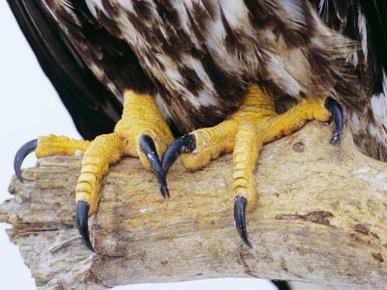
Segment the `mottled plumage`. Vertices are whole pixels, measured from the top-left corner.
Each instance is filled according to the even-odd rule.
[[[81,133],[88,139],[110,130],[119,118],[124,88],[157,94],[159,107],[164,116],[173,127],[183,134],[197,128],[217,124],[238,108],[250,82],[257,82],[266,86],[275,99],[278,110],[285,110],[293,103],[311,95],[327,93],[334,97],[343,107],[357,142],[362,149],[372,156],[383,160],[387,160],[386,133],[387,111],[385,65],[386,37],[386,4],[382,1],[311,1],[291,0],[287,1],[241,0],[208,1],[136,0],[51,0],[35,1],[8,1],[45,71],[55,85]]]
[[[322,18],[330,27],[354,40],[358,41],[360,49],[353,54],[352,62],[358,65],[363,64],[357,71],[363,81],[367,83],[368,89],[361,97],[361,106],[355,110],[348,107],[346,111],[348,120],[352,130],[356,144],[367,154],[375,158],[382,160],[387,161],[387,81],[386,77],[387,63],[387,2],[382,0],[373,1],[361,0],[320,0],[318,1],[312,1],[321,15]]]

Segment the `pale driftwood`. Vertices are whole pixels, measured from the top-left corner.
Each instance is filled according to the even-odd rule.
[[[299,132],[264,147],[259,160],[256,176],[260,198],[256,210],[247,214],[248,228],[254,249],[243,246],[233,224],[233,199],[231,192],[232,159],[230,155],[223,156],[203,169],[193,173],[186,171],[178,161],[171,169],[168,176],[171,198],[165,201],[159,193],[156,179],[152,172],[143,168],[136,158],[127,158],[113,166],[103,182],[99,212],[90,222],[93,243],[98,254],[91,254],[81,243],[74,225],[75,218],[74,187],[80,170],[80,159],[76,157],[53,157],[40,160],[35,168],[24,171],[25,184],[13,180],[9,190],[16,196],[0,206],[0,220],[14,225],[9,232],[12,241],[18,244],[26,263],[30,268],[38,286],[73,288],[101,288],[128,283],[177,281],[216,277],[254,277],[305,281],[345,288],[387,289],[387,183],[387,164],[370,159],[357,151],[347,130],[339,147],[329,145],[330,128],[320,122],[312,122]]]

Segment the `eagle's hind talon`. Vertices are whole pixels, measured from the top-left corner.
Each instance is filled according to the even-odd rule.
[[[340,137],[343,131],[344,121],[344,115],[342,109],[340,105],[337,101],[332,98],[328,97],[325,102],[325,108],[331,112],[335,123],[335,130],[331,139],[330,143],[333,145],[337,143],[340,139]]]
[[[17,152],[14,158],[14,170],[17,177],[23,183],[23,179],[21,173],[21,166],[24,159],[33,151],[37,148],[37,143],[38,143],[37,139],[34,139],[24,144]]]

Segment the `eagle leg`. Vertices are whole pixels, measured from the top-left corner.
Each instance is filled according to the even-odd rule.
[[[82,162],[81,174],[78,180],[75,192],[75,199],[77,203],[77,225],[81,236],[87,247],[92,250],[87,223],[88,217],[97,211],[99,199],[100,183],[110,164],[117,162],[123,156],[130,156],[139,157],[143,165],[148,168],[153,168],[158,178],[161,193],[165,197],[169,197],[164,174],[157,152],[163,154],[167,147],[173,140],[173,135],[157,108],[154,96],[138,94],[132,91],[124,91],[124,107],[121,120],[117,123],[113,133],[97,136],[93,141],[77,140],[51,135],[47,137],[39,137],[38,141],[34,140],[21,147],[15,158],[14,164],[16,173],[21,177],[20,166],[25,156],[34,149],[38,158],[51,155],[69,155],[79,151],[84,154]]]
[[[254,209],[258,198],[254,173],[260,150],[264,144],[280,138],[300,128],[309,120],[315,119],[322,121],[328,121],[332,113],[324,107],[325,97],[319,96],[307,98],[283,114],[276,114],[273,99],[266,91],[255,84],[251,84],[240,108],[221,123],[211,128],[203,128],[189,133],[190,144],[195,144],[187,150],[181,150],[178,144],[185,143],[178,139],[170,145],[162,159],[162,166],[165,172],[181,152],[181,159],[184,166],[191,170],[199,169],[221,154],[233,151],[233,169],[232,188],[234,196],[234,218],[237,230],[242,239],[247,246],[252,246],[247,234],[245,218],[245,211]]]

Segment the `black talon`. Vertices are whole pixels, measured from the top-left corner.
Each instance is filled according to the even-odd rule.
[[[165,174],[166,175],[169,169],[169,168],[174,162],[177,158],[179,156],[183,153],[187,153],[192,152],[195,150],[196,146],[196,140],[194,136],[192,135],[183,135],[175,140],[175,141],[171,143],[165,152],[162,158],[161,165],[163,170]]]
[[[253,247],[248,237],[246,228],[245,215],[247,201],[246,197],[236,196],[234,200],[234,219],[237,230],[242,240],[248,247],[253,248]]]
[[[165,174],[161,166],[160,162],[155,145],[153,140],[150,136],[146,135],[142,135],[140,139],[140,143],[141,147],[152,167],[158,179],[159,186],[160,190],[161,193],[164,198],[168,198],[170,197],[168,189],[166,183],[166,179]]]
[[[90,207],[88,203],[84,201],[78,201],[77,203],[76,216],[77,227],[80,235],[84,243],[87,247],[87,248],[93,252],[95,252],[94,248],[92,247],[91,242],[89,237],[88,222],[88,217],[89,207]]]
[[[340,105],[333,98],[327,97],[325,103],[325,108],[329,110],[332,114],[335,124],[335,131],[331,139],[330,143],[332,144],[336,144],[340,139],[340,137],[342,133],[344,124],[344,117],[342,109]]]
[[[14,159],[14,170],[17,177],[22,183],[23,181],[21,173],[21,166],[23,161],[29,154],[30,153],[36,149],[38,141],[37,139],[34,139],[24,144],[17,152]]]
[[[278,289],[279,290],[291,290],[291,287],[287,281],[275,280],[271,280],[271,281]]]

